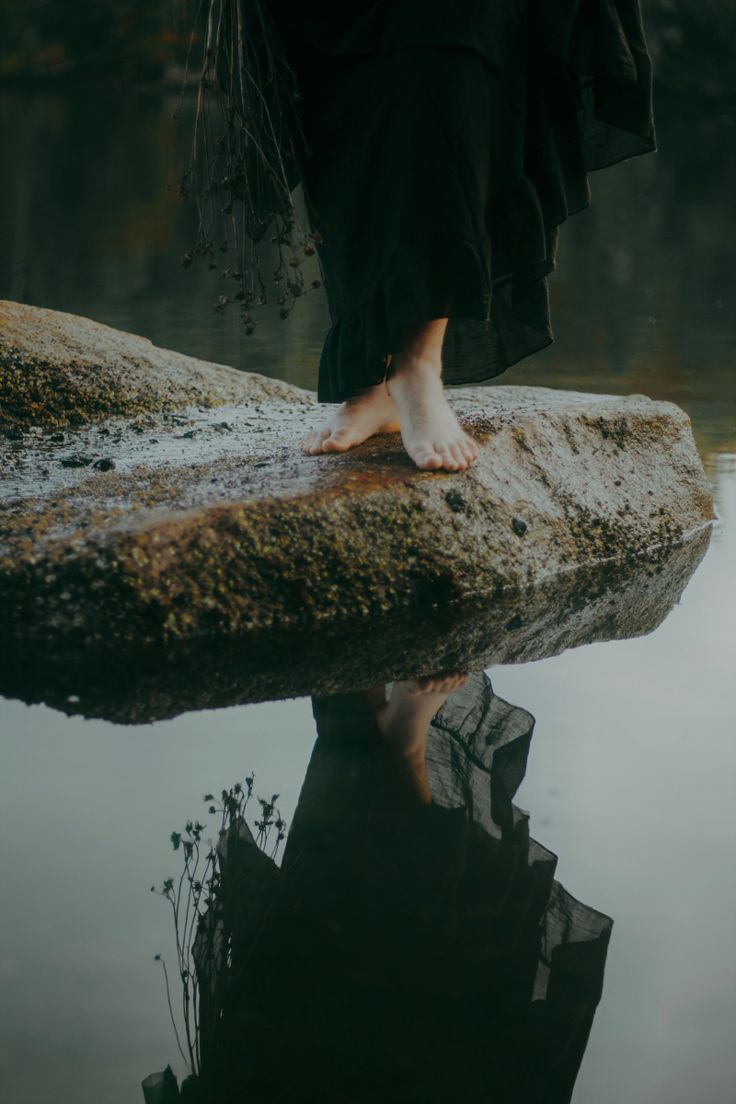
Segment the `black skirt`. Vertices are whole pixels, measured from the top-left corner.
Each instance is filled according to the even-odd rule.
[[[651,101],[651,67],[644,40],[638,0],[462,0],[418,6],[409,0],[391,5],[368,3],[353,19],[292,21],[286,47],[300,86],[299,112],[305,146],[299,167],[312,225],[317,234],[331,319],[320,362],[318,396],[322,402],[339,402],[385,379],[387,355],[400,352],[413,328],[431,319],[449,317],[443,349],[443,378],[447,384],[477,383],[495,376],[552,341],[546,279],[554,267],[558,226],[589,203],[588,172],[655,148]]]

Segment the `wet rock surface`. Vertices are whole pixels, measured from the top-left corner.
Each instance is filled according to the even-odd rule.
[[[156,350],[144,364],[139,339],[105,329],[109,346],[136,350],[138,396],[149,389],[160,398],[133,416],[119,404],[114,416],[95,416],[76,428],[69,422],[68,396],[80,364],[92,364],[83,386],[113,395],[120,371],[83,343],[98,333],[94,324],[79,319],[78,348],[61,391],[46,387],[43,412],[13,414],[23,403],[5,409],[0,482],[0,594],[7,638],[87,647],[110,642],[157,646],[172,641],[306,631],[319,626],[347,626],[396,613],[426,614],[429,609],[526,590],[562,573],[640,557],[673,547],[713,519],[712,499],[685,413],[677,407],[638,396],[623,398],[510,386],[456,390],[450,396],[462,422],[481,444],[479,464],[462,474],[418,472],[405,455],[397,434],[375,439],[346,454],[307,458],[298,449],[298,439],[321,415],[310,392],[196,361],[195,383],[188,383],[186,358]],[[62,375],[73,320],[63,316],[67,345],[57,348],[54,330],[36,345]],[[19,358],[31,390],[40,357]],[[178,359],[169,385],[162,357]],[[50,312],[42,311],[36,329],[42,331]],[[208,400],[193,399],[192,387]]]

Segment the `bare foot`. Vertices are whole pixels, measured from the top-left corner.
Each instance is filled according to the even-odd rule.
[[[444,394],[440,365],[434,361],[407,354],[393,358],[393,371],[387,381],[388,391],[394,402],[399,415],[401,435],[405,449],[418,468],[425,470],[461,471],[466,469],[478,459],[478,447],[475,441],[463,431]]]
[[[397,432],[399,428],[398,413],[385,384],[381,384],[364,391],[346,401],[334,410],[319,429],[308,433],[301,442],[302,450],[310,455],[345,451],[359,444],[375,434]]]

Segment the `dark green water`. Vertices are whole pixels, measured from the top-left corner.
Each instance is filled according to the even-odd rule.
[[[733,1095],[736,961],[732,931],[736,902],[736,839],[731,808],[735,762],[732,700],[736,483],[736,414],[732,190],[735,154],[732,118],[682,119],[662,113],[658,156],[618,167],[593,178],[594,205],[562,230],[559,271],[552,284],[556,345],[508,374],[503,381],[618,393],[641,392],[684,405],[690,414],[721,517],[702,565],[666,621],[647,637],[580,647],[555,658],[491,671],[494,692],[537,718],[527,768],[516,802],[530,811],[530,834],[559,857],[556,876],[575,898],[615,919],[601,999],[572,1099],[597,1104],[728,1104]],[[279,805],[291,823],[316,735],[309,699],[186,714],[151,726],[121,727],[15,701],[1,701],[0,856],[4,902],[0,915],[0,1096],[17,1104],[141,1101],[140,1079],[170,1062],[181,1073],[155,953],[174,961],[169,913],[148,888],[180,868],[168,837],[188,816],[205,815],[201,799],[255,769],[259,793],[280,792]],[[210,308],[220,288],[203,272],[182,269],[177,260],[193,239],[193,219],[171,189],[186,136],[170,119],[177,100],[1,94],[0,140],[5,156],[0,182],[0,296],[83,314],[189,353],[313,386],[326,312],[316,295],[286,322],[265,318],[252,339]],[[268,1017],[285,1054],[293,1053],[296,974],[275,963]],[[465,1099],[462,1062],[448,1071],[447,1102]],[[421,945],[422,976],[440,976],[439,948]],[[326,1035],[319,1057],[326,1072],[336,1066],[337,1036]],[[305,1084],[303,1100],[330,1099]],[[474,1055],[488,1043],[483,1036],[471,1038]],[[502,1097],[489,1080],[487,1099]]]

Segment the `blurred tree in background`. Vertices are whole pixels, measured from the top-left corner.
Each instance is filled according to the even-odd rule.
[[[700,99],[733,99],[736,95],[736,0],[641,0],[655,69],[656,87],[660,95]]]
[[[0,0],[0,79],[49,79],[104,72],[134,81],[156,81],[180,68],[185,60],[187,45],[199,5],[196,0]],[[641,0],[655,64],[658,95],[710,100],[736,98],[736,0]]]
[[[194,4],[189,0],[72,0],[0,0],[0,78],[57,78],[105,71],[144,81],[159,79],[169,67],[183,61],[192,24]]]

